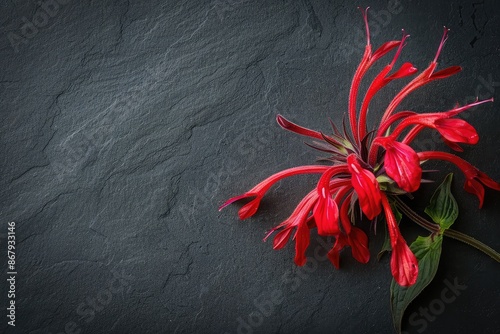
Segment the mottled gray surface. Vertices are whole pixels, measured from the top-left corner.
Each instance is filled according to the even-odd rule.
[[[311,128],[328,130],[328,116],[339,122],[346,109],[349,83],[363,50],[363,23],[355,5],[370,5],[366,0],[354,5],[347,1],[253,1],[239,0],[187,1],[62,1],[54,8],[54,0],[10,1],[0,3],[0,89],[1,135],[0,281],[6,282],[7,221],[15,221],[17,243],[16,328],[6,325],[6,285],[1,285],[0,331],[10,333],[365,333],[389,333],[392,329],[389,306],[390,271],[388,258],[361,266],[344,251],[341,270],[335,270],[327,261],[315,260],[316,266],[298,270],[293,264],[294,246],[275,253],[271,243],[261,243],[264,232],[286,217],[303,194],[314,186],[315,177],[298,177],[273,188],[256,217],[244,222],[237,221],[236,206],[219,213],[216,206],[280,169],[313,162],[317,154],[306,148],[298,137],[280,130],[273,120],[277,112]],[[443,110],[478,97],[498,96],[500,88],[500,11],[496,2],[452,1],[447,2],[402,0],[398,5],[372,1],[372,39],[374,46],[399,37],[403,27],[412,35],[401,58],[423,69],[434,56],[444,24],[453,30],[440,60],[440,66],[461,65],[465,70],[456,77],[432,84],[411,96],[403,105],[417,111]],[[475,328],[489,334],[499,329],[499,264],[463,244],[446,239],[440,268],[433,284],[409,307],[404,327],[411,334],[425,332],[471,333]],[[462,213],[455,227],[499,249],[500,194],[488,190],[483,210],[477,210],[477,199],[462,191],[463,177],[458,172],[454,186]],[[481,107],[464,115],[479,131],[481,139],[477,147],[465,149],[463,156],[500,181],[499,102]],[[436,307],[447,281],[468,286],[434,318],[418,315],[422,308]],[[435,185],[426,185],[416,195],[416,207],[423,208]],[[382,108],[400,84],[386,88],[371,109]],[[422,230],[407,221],[402,229],[410,242]],[[379,250],[384,235],[370,236],[372,255]],[[419,144],[427,148],[444,148],[430,137],[423,137]],[[310,257],[320,243],[313,237]],[[27,27],[35,20],[39,28]]]

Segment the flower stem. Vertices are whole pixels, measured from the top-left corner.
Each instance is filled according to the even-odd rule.
[[[500,262],[500,254],[490,247],[476,239],[458,231],[450,229],[444,230],[444,235],[460,241],[469,245],[481,251],[489,256],[498,262]]]
[[[481,251],[492,258],[498,262],[500,262],[500,254],[490,247],[476,239],[461,232],[451,229],[447,229],[442,232],[444,235],[462,242],[467,244]],[[413,221],[422,227],[433,233],[440,233],[440,226],[427,220],[419,215],[414,211],[397,196],[393,196],[397,207]]]
[[[397,196],[393,196],[394,199],[398,208],[405,214],[413,221],[422,227],[433,233],[439,233],[441,227],[437,224],[430,222],[424,218],[419,215],[414,211],[405,203],[398,197]]]

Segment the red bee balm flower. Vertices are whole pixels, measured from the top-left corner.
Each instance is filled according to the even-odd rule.
[[[422,181],[422,163],[430,159],[439,159],[454,163],[463,171],[466,177],[465,190],[477,195],[481,207],[484,196],[483,185],[500,191],[500,185],[467,162],[450,153],[440,152],[417,152],[409,146],[423,128],[430,128],[439,132],[446,143],[456,150],[462,150],[458,144],[477,144],[479,136],[471,124],[454,117],[471,107],[494,100],[483,100],[447,111],[419,114],[412,111],[396,111],[400,103],[414,90],[434,80],[446,78],[459,72],[462,68],[454,66],[435,72],[438,57],[447,39],[448,30],[445,29],[435,57],[428,67],[419,74],[398,92],[383,113],[378,128],[370,132],[366,123],[369,104],[375,94],[392,81],[415,74],[418,70],[410,63],[404,63],[395,73],[390,74],[409,36],[404,33],[400,41],[389,41],[372,53],[366,10],[363,14],[367,35],[367,43],[363,57],[352,80],[348,105],[349,125],[343,124],[343,132],[333,125],[333,134],[326,134],[297,125],[278,115],[277,122],[283,129],[315,139],[309,146],[327,153],[332,165],[314,165],[291,168],[273,175],[242,195],[231,198],[222,205],[221,209],[234,202],[245,199],[252,199],[239,210],[239,219],[246,219],[254,215],[265,193],[277,182],[286,177],[301,174],[321,174],[316,188],[303,198],[289,218],[270,231],[264,240],[277,231],[273,244],[273,249],[280,249],[286,245],[292,235],[296,245],[295,263],[300,266],[306,263],[305,252],[309,245],[311,229],[316,228],[319,235],[335,237],[336,241],[327,256],[337,269],[340,263],[340,252],[344,247],[349,246],[355,259],[362,263],[369,262],[368,237],[360,227],[354,227],[352,219],[361,219],[363,215],[374,223],[379,215],[384,214],[392,249],[391,272],[396,282],[402,286],[410,286],[416,282],[418,274],[418,262],[400,232],[391,204],[394,197],[417,191]],[[356,106],[361,81],[372,65],[395,48],[394,58],[375,78],[367,90],[358,113]]]

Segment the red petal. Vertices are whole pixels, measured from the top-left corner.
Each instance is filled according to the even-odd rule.
[[[463,152],[463,148],[461,146],[454,142],[450,141],[444,137],[442,137],[443,142],[447,145],[452,149],[455,151],[459,152]]]
[[[330,261],[335,267],[335,268],[339,269],[340,265],[340,251],[344,248],[347,243],[347,241],[344,235],[343,234],[339,234],[334,245],[330,251],[328,252],[327,256]]]
[[[295,236],[296,244],[296,253],[294,261],[298,266],[304,266],[307,260],[305,253],[309,245],[310,241],[310,236],[309,229],[306,224],[300,224],[297,229]]]
[[[360,206],[364,214],[371,220],[375,218],[381,211],[380,199],[381,199],[380,191],[378,183],[373,173],[361,167],[355,155],[351,154],[347,159],[349,171],[350,171],[352,176],[351,181],[354,188],[358,196]]]
[[[313,213],[316,223],[318,230],[318,234],[324,236],[333,235],[337,235],[339,232],[338,221],[339,215],[339,211],[337,205],[333,199],[331,198],[330,191],[322,187],[322,194],[319,199],[317,203]]]
[[[497,182],[490,178],[488,175],[481,171],[477,170],[476,169],[477,177],[481,183],[482,183],[488,187],[495,190],[500,191],[500,183]]]
[[[280,126],[285,129],[298,134],[311,137],[322,140],[323,138],[320,132],[315,131],[298,125],[289,121],[282,116],[278,114],[276,118],[277,121]]]
[[[432,80],[439,79],[443,79],[451,76],[461,71],[463,69],[459,66],[452,66],[434,73],[430,76],[431,81]]]
[[[373,64],[373,63],[396,47],[400,45],[401,41],[388,41],[382,45],[374,52],[373,53],[370,59],[370,63]]]
[[[391,271],[393,276],[397,283],[401,286],[409,286],[413,285],[416,281],[418,276],[418,261],[416,257],[410,249],[403,238],[399,237],[396,243],[392,245],[391,267]]]
[[[479,137],[474,127],[464,120],[460,119],[437,119],[434,123],[435,127],[440,133],[443,137],[452,142],[458,143],[475,144],[479,141]]]
[[[340,219],[345,233],[349,235],[350,232],[352,227],[351,225],[351,221],[348,214],[349,205],[352,197],[352,193],[345,198],[345,199],[341,206],[340,211]]]
[[[225,202],[219,207],[219,212],[227,206],[235,202],[245,198],[254,197],[258,196],[258,194],[256,193],[251,193],[249,192],[247,193],[233,197],[229,199]]]
[[[478,197],[479,201],[479,208],[481,208],[483,204],[485,191],[483,186],[481,183],[474,179],[467,179],[464,185],[464,189],[468,192],[474,194]]]
[[[391,80],[401,78],[411,75],[417,72],[418,71],[411,63],[407,62],[403,64],[395,73],[387,78]]]
[[[404,286],[408,286],[412,285],[416,282],[418,274],[418,262],[415,256],[406,243],[399,230],[396,219],[385,194],[382,194],[382,203],[387,222],[388,230],[391,242],[392,251],[391,262],[391,271],[394,278],[399,285]]]
[[[242,206],[238,212],[239,218],[242,220],[246,219],[252,216],[257,212],[260,202],[261,198],[257,196],[257,198],[246,204],[243,207]]]
[[[286,228],[278,233],[274,238],[273,241],[273,248],[274,250],[278,250],[282,248],[286,245],[289,240],[290,237],[293,230],[292,228]]]
[[[390,176],[398,185],[402,189],[408,192],[414,192],[420,187],[422,171],[420,165],[420,161],[416,152],[408,145],[398,142],[388,140],[384,145],[386,152],[384,160],[384,165],[388,176]]]
[[[319,235],[327,236],[328,235],[336,235],[340,232],[338,223],[339,215],[339,209],[336,201],[338,197],[343,197],[349,189],[345,187],[350,183],[349,180],[342,180],[338,179],[330,180],[334,174],[348,171],[347,166],[333,166],[329,171],[325,172],[320,179],[316,188],[318,201],[313,211],[313,216],[317,226]],[[334,200],[331,194],[332,188],[336,192]]]
[[[353,257],[361,263],[367,263],[370,258],[370,253],[368,247],[368,238],[366,234],[360,229],[353,226],[349,235],[349,243],[351,247]]]

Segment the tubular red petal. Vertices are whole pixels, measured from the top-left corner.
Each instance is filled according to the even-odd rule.
[[[274,184],[284,178],[296,175],[305,174],[319,174],[323,173],[329,169],[329,166],[315,165],[308,166],[302,166],[290,168],[279,172],[274,174],[262,181],[246,193],[252,193],[257,194],[262,197]]]
[[[485,185],[490,188],[495,190],[500,191],[500,183],[499,183],[495,181],[482,171],[476,169],[476,178]]]
[[[352,227],[352,224],[348,214],[350,203],[352,196],[352,191],[344,200],[341,206],[340,211],[340,220],[345,233],[346,233],[348,236],[350,232]]]
[[[284,247],[287,243],[290,237],[293,230],[292,228],[287,228],[277,233],[273,240],[273,248],[274,250],[278,250]]]
[[[488,99],[482,100],[476,100],[475,102],[467,104],[463,106],[458,106],[453,109],[443,113],[441,113],[446,115],[446,117],[452,117],[458,115],[458,114],[478,105],[489,102],[493,102],[495,100],[492,98]]]
[[[475,131],[471,126],[467,126],[465,121],[456,119],[445,121],[445,120],[457,115],[460,113],[465,111],[470,108],[486,102],[492,102],[494,99],[488,99],[486,100],[478,101],[459,107],[455,107],[454,109],[444,112],[438,112],[419,114],[412,115],[400,122],[391,134],[392,138],[396,138],[410,125],[419,124],[427,127],[436,128],[438,124],[445,127],[447,123],[463,126],[464,130],[468,132],[472,136]],[[387,120],[381,126],[386,127]],[[405,139],[404,142],[407,143],[409,139]],[[379,130],[378,135],[382,135]],[[446,128],[442,130],[446,132]]]
[[[371,52],[371,46],[372,45],[368,44],[365,49],[362,60],[355,73],[352,80],[351,85],[348,102],[349,120],[352,132],[355,140],[358,141],[357,124],[357,118],[356,105],[359,86],[364,75],[368,69],[368,65],[370,60]]]
[[[424,85],[429,82],[429,78],[438,64],[434,62],[430,62],[432,63],[422,72],[405,86],[392,100],[389,105],[386,109],[382,118],[381,123],[384,123],[392,114],[400,103],[413,91]]]
[[[378,48],[373,54],[370,59],[370,66],[393,49],[401,44],[401,41],[388,41]]]
[[[396,219],[385,194],[382,194],[382,204],[386,218],[392,248],[391,263],[391,272],[396,282],[402,286],[408,286],[412,285],[416,282],[418,275],[418,261],[416,257],[410,249],[404,239],[401,235],[398,227]]]
[[[227,206],[233,203],[242,199],[253,197],[257,197],[259,195],[256,193],[252,193],[248,192],[241,195],[236,196],[229,199],[220,206],[218,210],[220,211],[226,207]]]
[[[443,33],[442,38],[437,51],[434,59],[433,62],[437,62],[437,60],[448,38],[448,34],[450,30],[444,26],[443,29]]]
[[[392,68],[392,65],[387,65],[375,78],[369,87],[366,93],[361,106],[358,126],[359,138],[361,139],[365,137],[367,131],[366,120],[369,105],[374,95],[390,81],[386,79],[386,76]]]
[[[393,66],[395,66],[394,65],[399,57],[399,56],[401,53],[403,48],[406,44],[405,42],[408,37],[410,37],[410,35],[406,34],[403,28],[402,33],[403,35],[396,52],[390,65]]]
[[[466,178],[466,181],[463,188],[468,192],[476,195],[480,202],[480,207],[482,206],[484,195],[484,189],[482,185],[485,185],[490,188],[495,190],[500,191],[500,183],[495,181],[468,162],[453,154],[437,151],[427,151],[423,152],[419,152],[418,156],[421,161],[432,159],[444,160],[455,164],[464,174]]]
[[[463,69],[459,66],[452,66],[434,73],[430,76],[430,79],[433,80],[442,79],[447,78],[460,72]]]
[[[410,63],[404,63],[398,71],[390,76],[386,77],[392,68],[393,64],[392,63],[386,66],[377,76],[372,83],[368,89],[362,104],[360,111],[359,124],[358,123],[359,133],[359,139],[363,138],[366,134],[366,119],[369,105],[374,95],[381,89],[393,80],[407,76],[415,73],[418,70]]]
[[[296,252],[294,262],[299,266],[304,266],[307,260],[305,253],[309,245],[310,241],[310,234],[309,229],[306,224],[300,224],[297,229],[295,236],[296,246],[295,244]]]
[[[262,198],[265,194],[275,183],[284,178],[295,175],[302,174],[324,173],[326,171],[331,167],[328,166],[312,165],[310,166],[303,166],[287,169],[270,176],[250,190],[242,195],[236,196],[231,198],[219,207],[219,211],[231,204],[242,199],[252,197],[256,197],[256,198],[242,207],[238,212],[240,219],[246,219],[255,214]]]
[[[309,214],[316,203],[318,199],[318,197],[316,189],[311,191],[301,200],[292,213],[287,219],[271,230],[271,232],[264,238],[264,242],[267,238],[267,237],[275,231],[281,228],[292,228],[300,225],[301,224],[307,224]]]
[[[381,207],[380,203],[381,193],[378,183],[373,173],[361,167],[355,155],[351,154],[347,159],[348,167],[351,174],[351,179],[352,185],[358,196],[359,203],[362,210],[369,220],[373,220],[381,211]]]
[[[415,74],[418,70],[412,64],[408,62],[405,62],[395,73],[388,77],[388,79],[392,80],[402,78],[411,75]]]
[[[289,131],[305,136],[312,137],[318,139],[323,139],[323,137],[320,132],[315,131],[298,125],[294,123],[289,121],[282,116],[278,114],[276,118],[278,124],[283,128]]]

